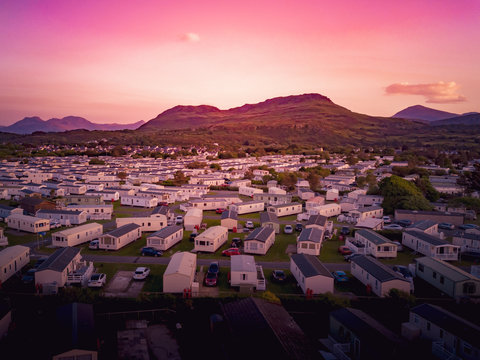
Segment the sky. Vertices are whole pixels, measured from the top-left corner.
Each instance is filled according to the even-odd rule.
[[[371,115],[390,116],[408,106],[418,104],[456,113],[480,111],[480,0],[364,0],[226,1],[142,0],[134,1],[112,0],[1,0],[0,5],[0,125],[8,125],[27,116],[39,116],[44,119],[74,115],[99,123],[127,123],[150,119],[172,106],[206,104],[226,109],[275,97],[315,92],[329,97],[332,101],[353,111]]]

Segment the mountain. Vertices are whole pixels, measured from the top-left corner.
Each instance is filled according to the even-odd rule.
[[[1,127],[0,131],[8,133],[23,134],[30,134],[37,131],[48,132],[61,132],[79,129],[83,129],[92,131],[95,130],[101,130],[112,131],[128,129],[129,130],[135,130],[146,122],[142,121],[139,121],[135,123],[127,124],[99,124],[93,123],[81,117],[72,116],[68,116],[61,119],[53,118],[45,121],[40,118],[35,116],[36,117],[27,117],[9,126]]]
[[[458,116],[460,114],[451,113],[430,108],[420,105],[415,105],[402,110],[393,115],[392,118],[401,118],[415,120],[424,120],[428,122],[451,118]]]
[[[431,125],[435,126],[450,125],[460,125],[475,126],[479,126],[480,124],[480,113],[467,113],[469,114],[454,117],[447,119],[439,120],[431,123]]]

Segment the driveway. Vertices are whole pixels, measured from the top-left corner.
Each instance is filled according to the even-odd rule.
[[[140,281],[134,281],[132,280],[134,272],[132,271],[117,271],[113,278],[108,284],[105,289],[105,296],[120,297],[137,297],[140,293],[143,287],[144,282]]]

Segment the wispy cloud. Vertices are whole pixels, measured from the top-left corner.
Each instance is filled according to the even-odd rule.
[[[200,36],[196,33],[188,32],[190,33],[185,33],[180,36],[180,40],[182,41],[189,42],[196,42],[200,41]]]
[[[439,81],[441,82],[426,84],[419,84],[399,83],[390,85],[385,89],[387,94],[421,95],[425,97],[427,103],[452,103],[463,102],[467,100],[466,97],[458,93],[459,89],[459,85],[454,82],[447,82]]]

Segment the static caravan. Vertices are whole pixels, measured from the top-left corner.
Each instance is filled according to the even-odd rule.
[[[85,223],[87,220],[87,213],[84,211],[55,210],[40,210],[36,212],[36,216],[40,218],[52,220],[57,222],[63,225],[67,225],[68,226],[73,224],[77,225]]]
[[[203,198],[205,199],[192,200],[189,202],[191,206],[191,207],[207,211],[210,210],[215,210],[219,208],[225,208],[228,206],[228,202],[226,199],[218,198],[211,198],[213,199]]]
[[[254,257],[251,255],[235,255],[231,257],[231,268],[230,285],[235,286],[257,288],[258,284],[257,268]]]
[[[424,232],[424,233],[439,237],[440,235],[438,229],[438,222],[430,220],[421,220],[417,222],[416,222],[408,227],[407,229],[410,230],[414,230]]]
[[[452,244],[460,247],[461,252],[469,252],[480,253],[480,235],[473,233],[457,233],[453,235]]]
[[[61,247],[76,246],[83,243],[99,238],[103,233],[103,225],[96,223],[87,224],[67,229],[52,233],[52,245],[57,247]]]
[[[189,252],[176,252],[171,258],[163,275],[163,293],[181,293],[186,290],[190,290],[195,279],[197,255]]]
[[[359,255],[351,258],[351,274],[370,289],[375,294],[380,297],[383,297],[387,295],[391,289],[397,289],[409,293],[411,289],[411,283],[388,267],[372,257],[363,255]]]
[[[277,235],[280,231],[280,223],[279,223],[277,215],[275,213],[266,211],[268,212],[264,212],[260,213],[260,221],[261,227],[269,227],[273,229]]]
[[[195,208],[190,208],[186,213],[184,217],[184,226],[186,231],[193,231],[196,227],[200,228],[203,218],[203,212],[201,209]]]
[[[183,240],[183,226],[174,225],[168,226],[148,236],[147,237],[147,246],[152,247],[158,250],[165,251],[172,247],[172,246]]]
[[[304,228],[297,238],[297,254],[305,254],[319,256],[324,236],[324,231],[320,229],[315,227],[309,228]]]
[[[99,248],[107,250],[117,250],[130,243],[137,240],[141,237],[141,228],[139,224],[129,223],[111,231],[105,234],[100,237]]]
[[[459,252],[459,246],[453,245],[447,241],[423,232],[415,230],[405,230],[402,235],[402,244],[424,255],[442,260],[450,261],[454,261],[458,260]]]
[[[365,252],[367,255],[371,255],[377,258],[397,258],[397,245],[392,243],[390,240],[374,231],[367,229],[360,229],[355,231],[355,240],[359,242],[365,246]]]
[[[239,215],[258,212],[264,211],[265,206],[264,202],[260,201],[252,201],[248,202],[245,202],[233,204],[229,205],[229,209],[234,211]]]
[[[18,214],[23,215],[24,211],[22,208],[18,207],[17,208],[4,205],[1,205],[0,203],[0,218],[2,218],[4,219],[11,215],[16,214]]]
[[[287,216],[301,213],[302,211],[302,204],[298,203],[290,203],[288,204],[276,205],[272,205],[267,207],[267,211],[270,212],[274,213],[279,217]]]
[[[273,228],[269,227],[259,227],[253,231],[245,238],[244,243],[244,252],[249,253],[261,255],[265,255],[268,251],[270,247],[274,244],[275,240],[275,232]]]
[[[149,208],[157,207],[158,203],[158,199],[156,198],[151,198],[135,196],[122,196],[121,199],[121,205],[130,206]]]
[[[2,284],[6,281],[13,275],[20,271],[25,265],[29,263],[30,259],[30,248],[24,246],[18,245],[7,247],[0,251],[0,284]]]
[[[325,198],[322,196],[316,196],[306,201],[305,206],[305,208],[307,211],[311,209],[325,204]]]
[[[116,227],[120,227],[129,223],[133,223],[141,226],[141,232],[150,232],[157,231],[167,226],[167,220],[165,216],[156,216],[154,217],[139,217],[117,218],[116,221]]]
[[[297,283],[305,294],[309,290],[311,290],[313,294],[321,294],[329,292],[334,293],[334,279],[332,275],[316,256],[304,254],[293,254],[290,259],[290,271],[297,281]]]
[[[337,201],[339,198],[339,190],[337,189],[328,189],[326,192],[326,200],[329,201]]]
[[[72,211],[83,211],[87,213],[87,220],[111,220],[112,215],[113,211],[113,205],[69,205],[64,209]]]
[[[316,207],[315,210],[317,214],[322,215],[328,217],[337,216],[341,214],[341,207],[340,205],[335,203],[330,203],[332,204],[327,204]]]
[[[249,197],[253,197],[254,194],[259,194],[263,193],[263,191],[262,189],[244,186],[241,187],[240,186],[238,191],[240,195],[249,196]]]
[[[267,205],[273,205],[286,204],[291,203],[292,199],[292,195],[290,194],[285,194],[287,195],[278,194],[258,193],[253,195],[253,200],[256,201],[262,201]]]
[[[349,211],[349,216],[356,221],[361,221],[365,220],[369,218],[382,218],[383,216],[383,208],[379,206],[368,206],[370,207],[365,207]]]
[[[195,237],[195,242],[194,251],[201,252],[214,252],[224,244],[228,239],[228,228],[221,226],[214,226],[209,228],[200,234]]]
[[[232,210],[227,210],[222,213],[221,218],[221,226],[225,227],[229,230],[233,230],[234,228],[238,228],[238,217],[236,212]]]
[[[46,232],[50,230],[50,220],[36,217],[32,216],[16,214],[13,214],[6,218],[7,225],[8,227],[19,231],[23,231],[33,233]]]
[[[280,188],[273,186],[269,187],[268,188],[268,192],[269,194],[286,195],[287,193],[286,191]]]

